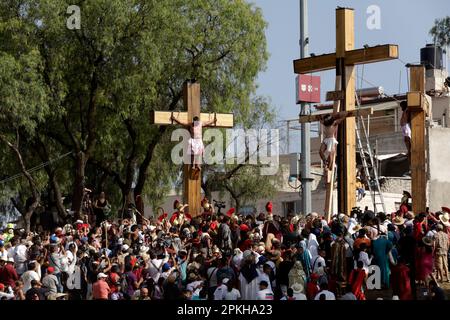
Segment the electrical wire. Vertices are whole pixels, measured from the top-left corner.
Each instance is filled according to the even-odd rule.
[[[72,151],[55,158],[43,163],[32,168],[27,170],[28,173],[32,173],[38,171],[47,166],[64,158],[72,154]],[[14,180],[23,176],[25,174],[21,173],[19,173],[9,177],[2,180],[0,180],[0,184],[3,184]]]

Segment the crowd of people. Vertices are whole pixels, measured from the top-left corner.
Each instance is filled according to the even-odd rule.
[[[416,214],[402,209],[392,214],[354,209],[350,215],[335,215],[328,220],[316,213],[283,217],[272,212],[272,203],[267,203],[265,212],[253,215],[240,215],[232,208],[225,213],[216,213],[207,199],[202,200],[203,214],[191,218],[186,206],[176,201],[172,215],[161,211],[154,217],[148,219],[131,207],[131,215],[113,220],[104,212],[109,209],[103,193],[100,202],[95,204],[95,219],[89,214],[71,224],[67,224],[53,230],[27,233],[10,224],[0,234],[0,299],[7,300],[158,300],[162,299],[177,300],[352,300],[379,299],[389,293],[389,299],[400,300],[425,299],[440,300],[447,299],[441,285],[450,281],[448,270],[448,258],[450,229],[449,208],[442,208],[441,212]]]

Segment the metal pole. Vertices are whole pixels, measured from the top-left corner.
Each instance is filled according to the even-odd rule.
[[[310,145],[310,123],[305,123],[301,125],[301,178],[302,186],[301,190],[302,202],[302,212],[305,214],[312,212],[311,201],[311,186],[312,180],[310,177],[311,158],[310,153],[311,148]],[[307,0],[300,0],[300,58],[304,58],[309,55],[308,48],[309,41],[308,34],[308,23]],[[309,107],[306,103],[302,103],[300,114],[304,115],[308,114]]]
[[[287,149],[286,154],[289,154],[290,152],[290,137],[289,133],[290,127],[290,122],[291,121],[287,120],[286,135],[286,147]]]

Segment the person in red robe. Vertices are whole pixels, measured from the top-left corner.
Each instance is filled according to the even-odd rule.
[[[398,296],[400,300],[413,300],[410,278],[410,268],[406,265],[401,257],[400,257],[397,265],[391,268],[391,283],[393,294]]]
[[[306,290],[306,295],[309,301],[310,300],[314,300],[315,297],[320,290],[318,283],[319,275],[316,273],[312,273],[310,277],[310,281],[307,283]]]
[[[364,269],[364,265],[362,261],[358,261],[357,264],[357,268],[352,270],[349,277],[348,283],[351,285],[353,294],[355,295],[358,300],[366,300],[363,287],[367,275],[365,270]]]

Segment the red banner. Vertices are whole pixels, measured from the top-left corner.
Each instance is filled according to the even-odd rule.
[[[296,79],[296,103],[299,104],[303,102],[306,103],[320,103],[321,99],[321,94],[320,89],[321,81],[320,76],[298,75]]]

